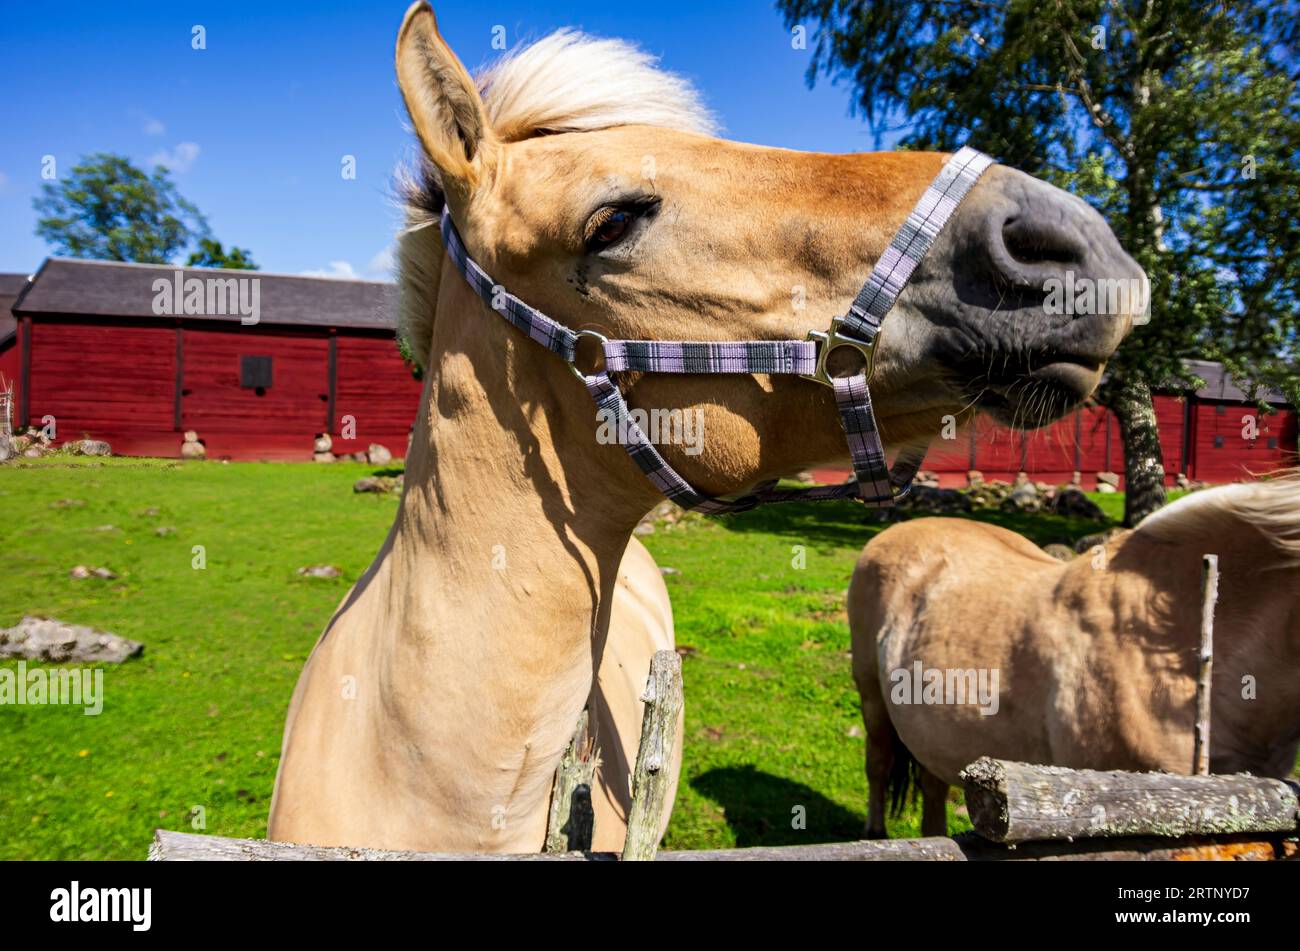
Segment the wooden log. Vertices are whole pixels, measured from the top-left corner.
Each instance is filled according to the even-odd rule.
[[[514,854],[417,852],[345,847],[327,847],[263,840],[237,839],[161,830],[156,831],[148,857],[150,861],[531,861],[541,860],[562,861],[616,861],[618,856],[612,853],[536,853]]]
[[[641,698],[645,705],[639,747],[632,779],[632,801],[629,811],[627,832],[622,857],[624,861],[653,861],[657,852],[670,777],[669,767],[673,755],[677,726],[683,706],[681,660],[674,650],[660,650],[653,655],[646,688]]]
[[[560,853],[591,850],[594,830],[594,811],[591,795],[596,766],[593,738],[589,734],[589,713],[585,708],[580,716],[574,735],[557,768],[553,786],[544,851],[548,853]]]
[[[1213,652],[1213,625],[1218,593],[1218,556],[1214,554],[1204,554],[1202,569],[1202,598],[1200,644],[1196,698],[1196,720],[1195,725],[1193,774],[1203,776],[1209,775],[1211,715],[1211,695]]]
[[[867,840],[806,845],[715,850],[657,852],[656,861],[1040,861],[1295,860],[1300,857],[1300,845],[1293,839],[1253,835],[1188,838],[1172,840],[1149,837],[1027,843],[1015,847],[991,842],[974,833],[964,833],[954,838],[940,837],[885,840]],[[506,854],[464,853],[433,853],[316,846],[212,836],[157,830],[148,858],[157,861],[619,861],[618,853],[592,852]]]
[[[961,771],[969,814],[976,831],[991,841],[1010,843],[1098,837],[1146,835],[1164,837],[1243,833],[1296,832],[1299,807],[1296,790],[1285,782],[1246,775],[1187,776],[1159,773],[1077,770],[1004,761],[983,757]]]

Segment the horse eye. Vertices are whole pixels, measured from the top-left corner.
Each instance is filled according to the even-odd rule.
[[[624,209],[605,209],[593,222],[588,234],[587,247],[589,251],[597,251],[610,247],[623,238],[634,219],[633,213]]]

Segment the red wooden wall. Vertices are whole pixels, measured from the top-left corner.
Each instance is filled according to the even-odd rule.
[[[392,339],[381,334],[341,333],[334,338],[335,360],[334,420],[330,419],[330,330],[226,326],[97,324],[47,319],[32,322],[29,421],[39,427],[44,416],[56,417],[57,444],[90,436],[108,441],[119,455],[178,456],[185,429],[197,430],[210,459],[310,460],[316,434],[341,430],[340,418],[348,414],[356,419],[355,440],[336,439],[335,452],[364,451],[371,442],[383,443],[398,459],[406,454],[409,430],[418,406],[421,388],[400,359]],[[258,390],[241,386],[241,357],[266,355],[272,358],[272,386]],[[21,344],[16,342],[0,354],[0,371],[17,383],[21,374]],[[180,420],[177,426],[178,332],[180,337]],[[14,425],[20,423],[16,399]]]
[[[197,431],[207,450],[208,457],[278,460],[299,460],[311,457],[313,437],[327,430],[329,388],[327,331],[297,332],[258,328],[194,329],[184,329],[182,404],[182,429]],[[241,387],[241,358],[245,356],[270,356],[272,360],[272,385],[262,390]]]
[[[31,327],[29,421],[40,428],[44,416],[55,417],[57,444],[90,436],[109,441],[115,451],[123,454],[176,455],[179,439],[172,430],[175,370],[175,331],[169,327],[32,322]]]
[[[1108,411],[1099,407],[1086,407],[1044,429],[1018,433],[981,418],[974,425],[974,446],[970,427],[962,431],[954,441],[937,441],[924,466],[948,486],[966,485],[966,472],[974,467],[988,480],[1011,481],[1019,471],[1026,471],[1033,479],[1050,483],[1067,483],[1076,469],[1081,472],[1084,488],[1094,488],[1097,471],[1118,472],[1123,486],[1123,448],[1117,419]],[[1297,416],[1294,410],[1283,409],[1273,414],[1263,414],[1244,404],[1193,400],[1189,409],[1187,397],[1156,395],[1154,402],[1168,482],[1171,486],[1179,472],[1205,482],[1228,482],[1296,463]],[[1243,438],[1244,417],[1254,418],[1258,437],[1252,441]]]
[[[332,431],[335,453],[365,451],[371,443],[381,443],[396,457],[405,456],[410,429],[419,405],[423,383],[415,380],[399,355],[392,339],[387,337],[339,336],[337,340],[336,363],[336,395]],[[343,439],[344,419],[351,416],[355,424],[355,438]]]
[[[6,344],[0,344],[0,389],[10,389],[13,398],[12,423],[17,426],[20,401],[19,391],[21,379],[21,347],[20,340],[23,330],[20,324],[16,335]]]

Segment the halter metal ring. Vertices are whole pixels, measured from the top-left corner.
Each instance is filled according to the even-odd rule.
[[[577,365],[578,354],[577,350],[578,342],[584,337],[589,337],[598,341],[601,348],[601,365],[594,368],[593,373],[600,372],[605,361],[604,347],[608,340],[604,335],[592,330],[579,330],[575,333],[573,356],[567,362],[568,367],[577,378],[585,383],[587,376]]]
[[[832,320],[830,328],[826,332],[810,331],[807,336],[808,340],[820,343],[815,370],[810,374],[800,374],[803,378],[829,386],[833,386],[833,379],[828,370],[827,363],[830,353],[842,347],[849,347],[857,351],[863,357],[865,378],[869,383],[874,371],[874,356],[876,339],[868,341],[840,332],[844,322],[844,317],[837,317]]]

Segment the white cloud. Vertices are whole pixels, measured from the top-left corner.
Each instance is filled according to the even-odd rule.
[[[345,260],[330,261],[327,268],[307,270],[299,272],[301,276],[356,280],[360,278],[351,264]]]
[[[156,166],[164,166],[175,173],[184,173],[192,167],[200,153],[200,147],[194,142],[180,142],[171,150],[164,149],[157,152],[148,159],[149,164]]]
[[[347,260],[331,260],[325,268],[310,269],[298,272],[302,276],[318,277],[351,280],[392,280],[395,266],[395,245],[389,245],[378,252],[369,259],[363,271],[359,271]]]
[[[389,245],[374,255],[367,264],[367,274],[385,278],[391,276],[395,266],[394,245]]]
[[[163,122],[142,110],[137,108],[128,110],[130,116],[140,124],[140,128],[143,133],[150,136],[160,136],[165,134],[166,128]]]

